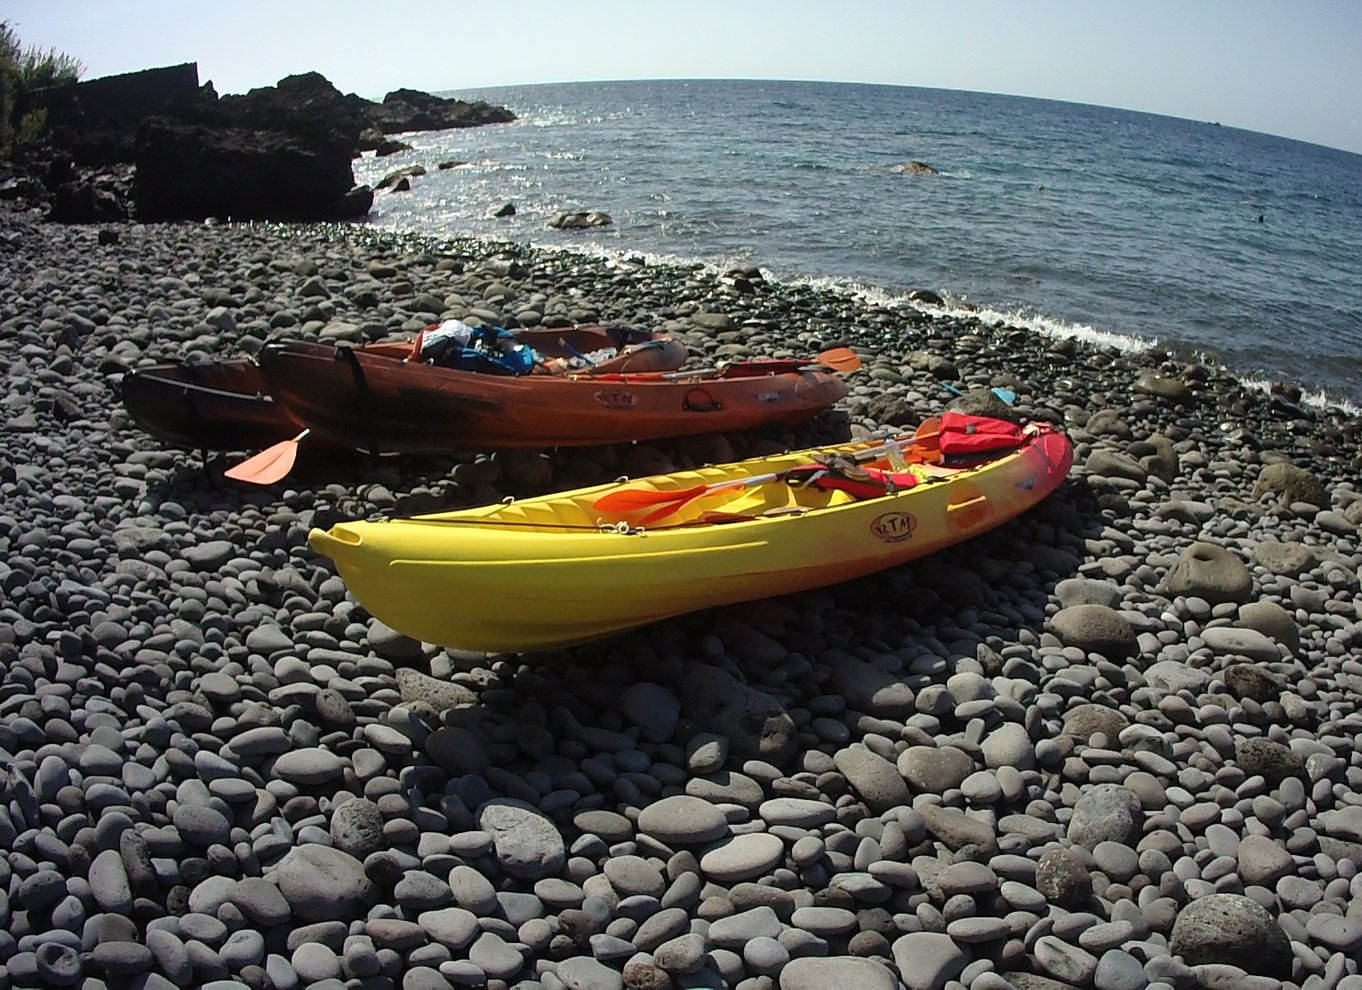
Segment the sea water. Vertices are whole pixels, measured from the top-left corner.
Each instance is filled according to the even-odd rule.
[[[576,83],[449,92],[513,109],[516,123],[401,136],[414,150],[356,162],[356,180],[372,185],[405,165],[425,166],[409,192],[379,195],[369,222],[439,236],[475,236],[719,266],[756,265],[776,278],[832,283],[891,300],[916,288],[931,288],[953,306],[1051,333],[1086,336],[1133,347],[1152,345],[1226,365],[1247,380],[1300,385],[1313,400],[1362,407],[1362,156],[1217,124],[1071,103],[923,88],[806,82],[696,80]],[[614,223],[591,230],[554,230],[548,223],[563,212],[605,211]],[[903,171],[909,162],[924,162],[931,171]],[[514,216],[489,215],[510,202]]]

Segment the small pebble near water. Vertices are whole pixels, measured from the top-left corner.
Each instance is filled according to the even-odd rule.
[[[1258,391],[1189,356],[1124,352],[915,307],[737,273],[475,242],[432,243],[349,227],[146,225],[63,227],[13,213],[0,234],[0,360],[7,384],[0,423],[0,988],[656,988],[998,990],[1227,988],[1362,989],[1362,596],[1362,425],[1348,411],[1300,406],[1289,389]],[[853,583],[691,615],[571,650],[495,657],[421,645],[371,619],[305,541],[307,529],[345,519],[453,508],[913,426],[951,401],[988,411],[995,387],[1015,392],[1017,415],[1063,426],[1078,455],[1070,481],[1031,513],[957,548]],[[447,316],[518,327],[618,320],[679,335],[697,363],[855,347],[865,362],[840,405],[803,429],[620,447],[365,461],[304,448],[293,474],[267,490],[224,481],[223,470],[246,455],[168,450],[133,427],[117,396],[120,377],[143,363],[249,356],[275,336],[358,342],[411,332]]]

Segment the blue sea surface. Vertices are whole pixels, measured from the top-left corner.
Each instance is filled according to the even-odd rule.
[[[558,84],[448,92],[508,107],[520,118],[513,124],[403,135],[413,151],[356,162],[356,180],[370,184],[409,164],[428,168],[407,193],[380,194],[370,216],[376,226],[444,236],[475,236],[722,266],[754,263],[776,278],[834,283],[890,300],[916,288],[933,288],[953,305],[1050,333],[1080,335],[1138,347],[1150,344],[1224,364],[1249,381],[1298,384],[1314,399],[1362,409],[1362,156],[1207,122],[1029,98],[892,86],[780,81],[681,80]],[[614,224],[589,231],[554,231],[547,223],[561,212],[604,210]],[[926,162],[936,175],[896,171],[908,161]],[[493,219],[488,211],[512,202],[514,217]]]

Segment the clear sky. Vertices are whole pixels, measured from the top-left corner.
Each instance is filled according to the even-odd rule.
[[[1362,153],[1362,2],[1351,0],[824,0],[430,0],[411,4],[342,0],[0,0],[0,14],[24,44],[56,49],[81,60],[87,78],[191,61],[220,94],[241,93],[298,72],[319,71],[341,90],[375,100],[402,86],[435,92],[543,82],[660,78],[768,78],[886,83],[1033,96],[1153,112],[1262,131]]]

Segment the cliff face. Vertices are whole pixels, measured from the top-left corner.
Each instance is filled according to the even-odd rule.
[[[145,117],[162,112],[172,102],[193,100],[200,92],[197,64],[186,63],[95,79],[70,85],[49,87],[22,93],[16,103],[15,118],[36,110],[46,111],[48,134],[53,145],[67,154],[79,166],[100,166],[132,162],[137,128]]]

